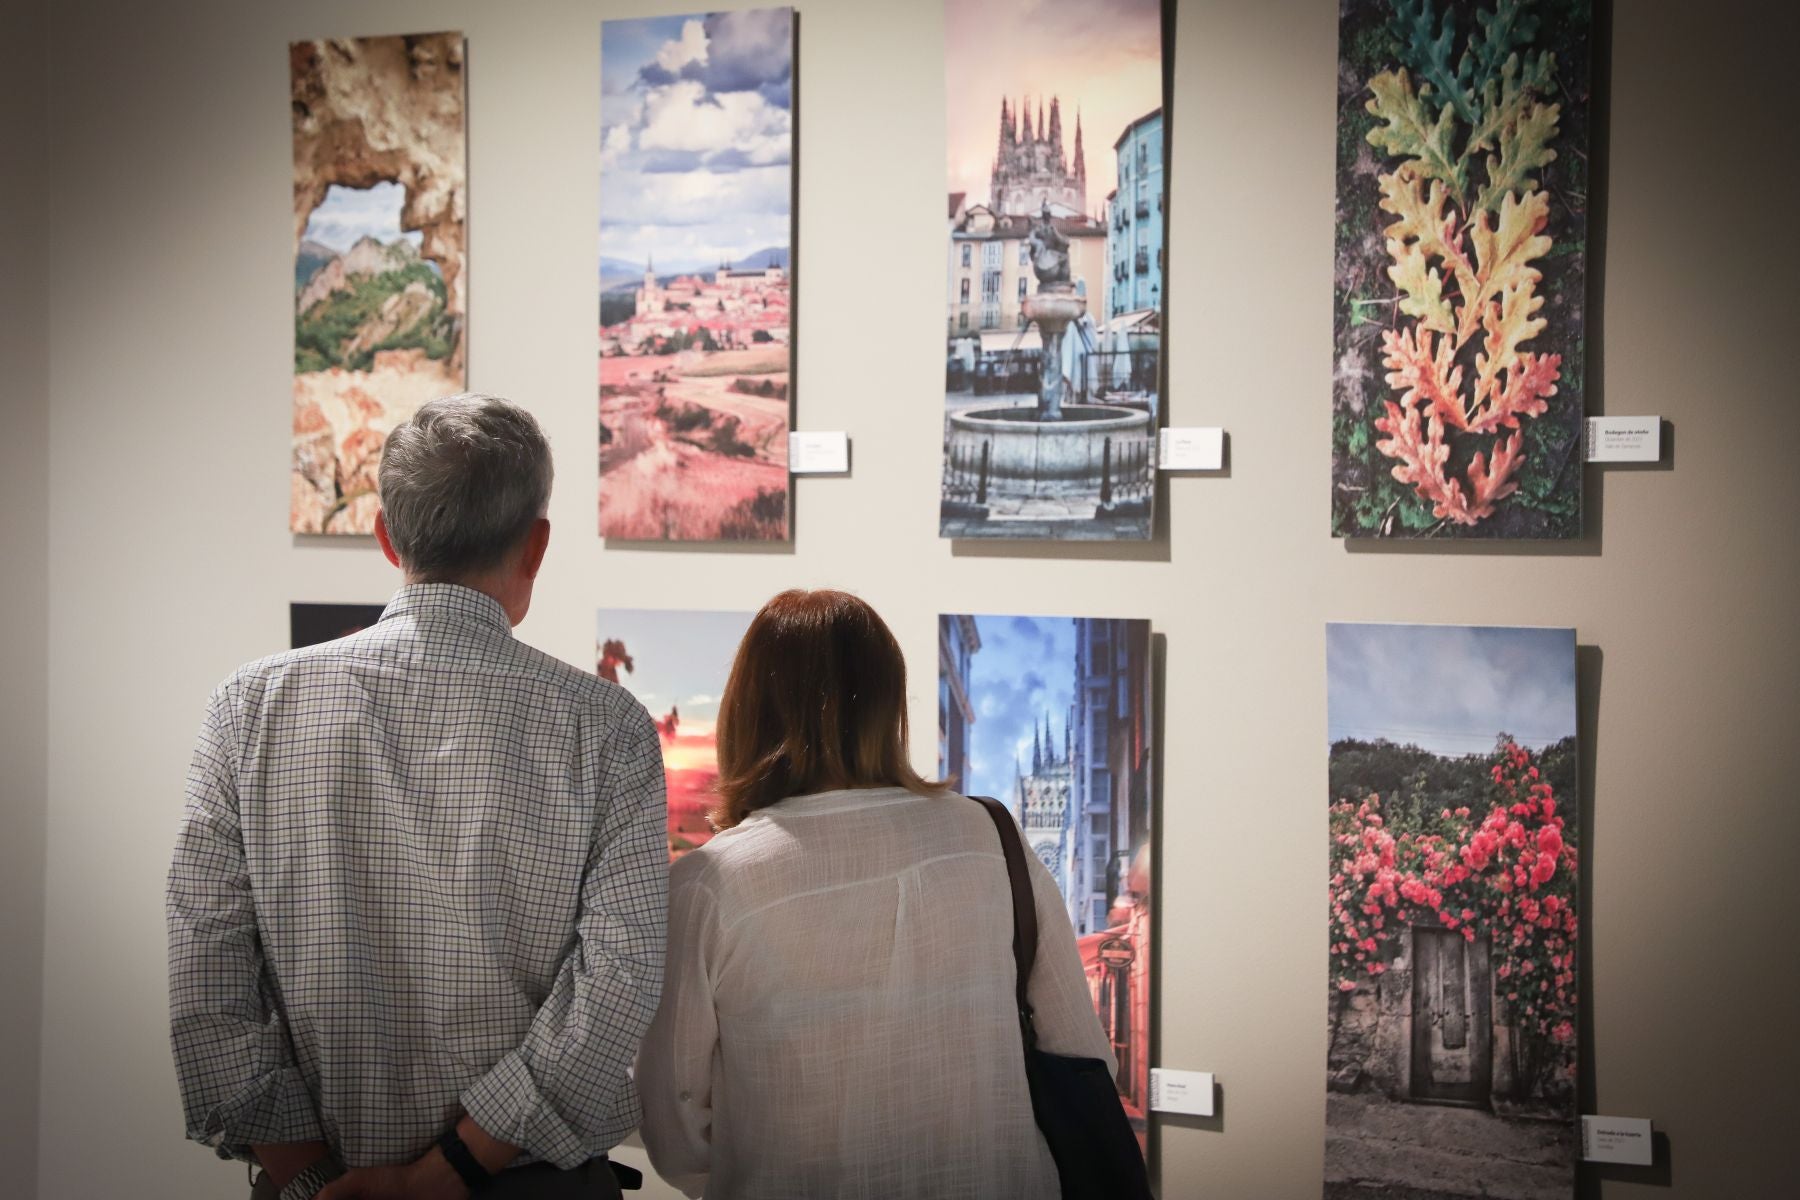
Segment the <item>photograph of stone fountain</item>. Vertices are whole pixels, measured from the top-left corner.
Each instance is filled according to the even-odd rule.
[[[1105,6],[1061,0],[958,0],[945,8],[949,135],[946,398],[940,534],[955,538],[1118,540],[1150,538],[1154,503],[1154,444],[1159,421],[1164,228],[1163,41],[1160,0],[1136,0]]]

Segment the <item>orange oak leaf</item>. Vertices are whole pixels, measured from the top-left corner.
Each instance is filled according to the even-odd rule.
[[[1484,462],[1483,453],[1477,452],[1471,462],[1467,474],[1471,486],[1472,498],[1467,508],[1467,523],[1472,524],[1492,514],[1495,505],[1517,490],[1518,484],[1514,477],[1523,460],[1521,452],[1523,432],[1515,432],[1503,442],[1496,442],[1491,463]]]
[[[1454,363],[1455,344],[1449,336],[1439,339],[1427,328],[1384,332],[1384,365],[1390,369],[1385,379],[1390,386],[1402,390],[1402,405],[1422,407],[1441,416],[1450,427],[1464,430],[1468,427],[1460,397],[1463,368]]]

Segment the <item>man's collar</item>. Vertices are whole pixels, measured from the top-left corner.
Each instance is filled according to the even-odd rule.
[[[415,583],[402,586],[389,601],[380,619],[384,621],[401,616],[412,616],[421,619],[485,625],[511,637],[512,626],[508,614],[498,600],[483,592],[454,583]]]

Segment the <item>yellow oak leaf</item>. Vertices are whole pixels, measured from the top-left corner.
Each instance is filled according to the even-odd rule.
[[[1482,320],[1485,337],[1483,349],[1476,357],[1475,407],[1479,409],[1491,404],[1497,379],[1502,371],[1517,365],[1520,344],[1536,336],[1546,327],[1548,321],[1535,315],[1544,303],[1543,297],[1535,295],[1533,283],[1525,281],[1506,288],[1498,298],[1487,305]]]
[[[1455,152],[1453,144],[1457,122],[1453,104],[1444,104],[1434,119],[1428,106],[1431,96],[1427,86],[1415,93],[1408,72],[1403,68],[1378,74],[1369,83],[1372,96],[1365,108],[1383,123],[1369,130],[1367,140],[1391,156],[1411,157],[1420,172],[1431,178],[1441,179],[1460,196],[1466,192],[1467,183],[1465,159]]]
[[[1556,104],[1532,103],[1524,109],[1516,121],[1503,128],[1498,138],[1497,153],[1486,156],[1488,183],[1477,196],[1477,207],[1491,211],[1496,210],[1508,194],[1520,191],[1530,192],[1536,188],[1538,182],[1530,174],[1557,158],[1556,151],[1548,146],[1558,131],[1560,106]]]
[[[1400,311],[1419,320],[1424,328],[1450,334],[1454,332],[1455,320],[1451,306],[1442,296],[1443,280],[1438,270],[1428,268],[1428,259],[1417,243],[1404,243],[1389,239],[1387,249],[1394,261],[1387,274],[1402,293],[1398,301]]]
[[[1457,333],[1459,342],[1465,342],[1480,326],[1488,302],[1507,289],[1523,286],[1528,292],[1542,276],[1530,263],[1550,250],[1553,241],[1542,233],[1550,217],[1548,196],[1538,190],[1520,195],[1508,192],[1501,201],[1496,219],[1485,209],[1477,209],[1470,233],[1476,271],[1474,286],[1464,289]]]
[[[1429,188],[1410,162],[1390,174],[1382,174],[1378,180],[1382,196],[1378,206],[1398,218],[1386,228],[1386,247],[1393,262],[1387,274],[1404,294],[1399,303],[1401,311],[1424,322],[1427,327],[1447,334],[1455,331],[1456,324],[1451,306],[1443,295],[1444,275],[1429,265],[1434,258],[1444,263],[1456,279],[1459,290],[1466,294],[1474,289],[1473,267],[1461,246],[1461,235],[1453,233],[1459,220],[1453,208],[1446,212],[1450,197],[1443,182],[1431,179]]]

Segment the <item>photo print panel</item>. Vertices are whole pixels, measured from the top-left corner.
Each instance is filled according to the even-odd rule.
[[[714,831],[707,814],[717,802],[714,786],[717,776],[715,733],[719,699],[753,613],[676,610],[598,609],[596,652],[598,675],[629,690],[649,710],[661,737],[667,792],[670,861],[710,839]]]
[[[611,540],[780,541],[790,537],[787,441],[790,428],[794,18],[790,7],[603,22],[601,30],[599,532]]]
[[[348,636],[371,626],[379,620],[386,607],[382,604],[290,603],[290,647],[296,649]]]
[[[1336,537],[1578,538],[1583,532],[1585,313],[1590,97],[1590,0],[1341,0],[1340,9],[1334,319],[1332,529]]]
[[[459,32],[430,34],[298,42],[290,45],[294,177],[295,317],[290,529],[296,533],[371,534],[377,505],[376,474],[385,435],[426,401],[466,389],[466,184],[464,38]]]
[[[1421,1200],[1479,1195],[1497,1200],[1550,1200],[1574,1195],[1579,1148],[1577,1112],[1579,821],[1575,635],[1572,629],[1332,623],[1327,630],[1329,714],[1329,954],[1326,1154],[1323,1196],[1328,1200],[1385,1196]]]
[[[1118,1063],[1117,1086],[1142,1146],[1146,1141],[1151,997],[1153,993],[1151,839],[1157,802],[1153,772],[1155,733],[1149,621],[1136,619],[947,615],[939,617],[939,773],[956,792],[994,797],[1007,805],[1020,824],[1028,851],[1036,853],[1058,883],[1075,930],[1094,1002]]]
[[[1161,338],[1164,289],[1165,161],[1162,15],[1159,0],[947,0],[944,11],[948,112],[947,340],[940,535],[953,538],[1116,540],[1150,538],[1154,497],[1154,443],[1160,418]]]

